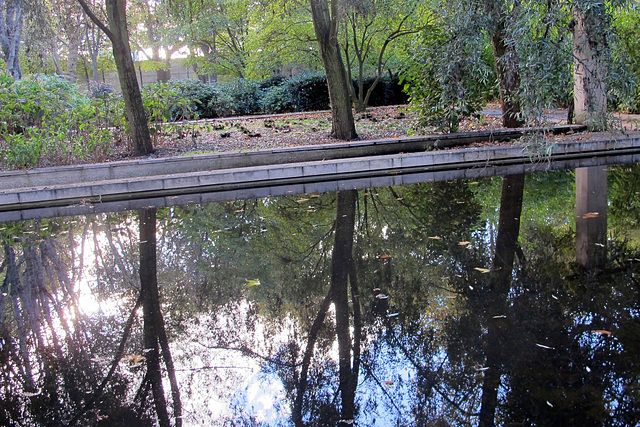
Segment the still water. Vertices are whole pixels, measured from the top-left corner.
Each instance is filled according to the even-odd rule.
[[[0,224],[3,246],[0,273],[0,425],[50,425],[145,426],[150,425],[286,426],[290,425],[431,426],[497,425],[626,426],[640,423],[640,168],[636,164],[488,178],[238,201]]]

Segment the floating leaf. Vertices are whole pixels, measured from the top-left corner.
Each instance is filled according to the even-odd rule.
[[[536,343],[535,345],[541,348],[548,349],[554,349],[554,347],[547,346],[542,344]]]
[[[246,287],[249,287],[260,286],[261,284],[259,280],[260,279],[255,279],[251,280],[247,279],[247,283]]]

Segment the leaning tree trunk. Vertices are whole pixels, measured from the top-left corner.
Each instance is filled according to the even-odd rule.
[[[149,129],[131,52],[130,48],[126,18],[126,0],[106,0],[106,7],[108,22],[108,27],[95,15],[85,0],[77,0],[91,20],[108,36],[112,43],[115,61],[124,100],[127,119],[134,148],[135,154],[140,155],[145,155],[153,152]]]
[[[309,0],[311,8],[314,27],[320,50],[326,75],[332,114],[332,137],[343,140],[352,140],[357,138],[350,97],[345,68],[342,59],[338,42],[339,0],[331,0],[331,12],[327,0]]]
[[[153,149],[141,94],[137,79],[136,72],[130,49],[126,19],[126,0],[106,0],[106,6],[109,25],[115,37],[113,41],[114,57],[125,104],[126,112],[135,151],[139,156],[151,153]]]
[[[606,67],[606,55],[608,50],[606,20],[606,12],[604,3],[590,3],[588,8],[576,1],[573,11],[573,23],[574,89],[574,109],[575,123],[587,125],[593,129],[602,129],[606,127],[607,104]]]

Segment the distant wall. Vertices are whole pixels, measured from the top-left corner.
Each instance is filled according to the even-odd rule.
[[[188,67],[181,64],[181,63],[176,62],[172,64],[171,71],[171,80],[184,80],[197,78],[197,75],[192,67]],[[136,63],[136,73],[138,81],[141,86],[152,84],[157,82],[156,74],[156,70],[148,71],[141,70],[139,63]],[[110,83],[116,91],[120,91],[120,86],[117,74],[115,71],[100,71],[99,81]],[[85,76],[78,76],[78,84],[83,85],[87,85],[87,80]]]

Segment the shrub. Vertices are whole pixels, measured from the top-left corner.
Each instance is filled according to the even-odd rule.
[[[218,111],[226,113],[228,112],[232,115],[245,115],[254,114],[260,112],[262,91],[257,83],[242,79],[238,79],[231,83],[218,84],[219,91],[225,95],[218,100],[215,106]]]
[[[302,73],[294,76],[286,82],[288,98],[290,98],[294,111],[316,111],[329,109],[330,105],[329,97],[326,79],[325,75],[321,73],[310,73]]]
[[[57,76],[34,75],[19,81],[0,79],[0,143],[5,146],[3,161],[10,167],[29,167],[46,165],[43,159],[50,164],[64,164],[88,160],[102,160],[107,153],[111,138],[101,106],[102,101],[92,99],[73,84]]]
[[[281,85],[272,86],[264,90],[261,102],[262,110],[266,113],[285,113],[294,111],[294,105],[289,93],[288,88],[286,84],[279,84]]]

